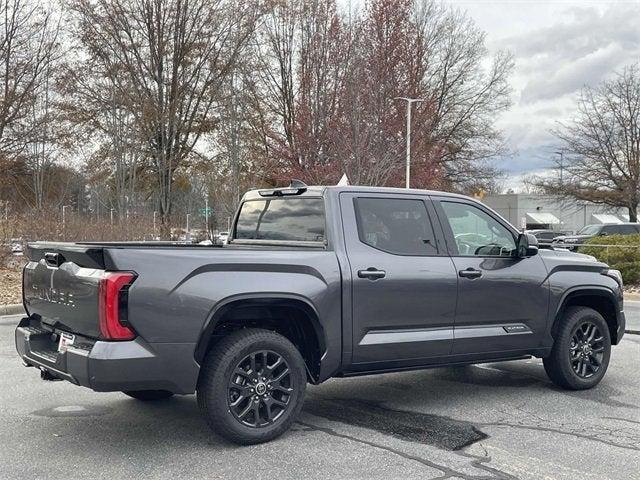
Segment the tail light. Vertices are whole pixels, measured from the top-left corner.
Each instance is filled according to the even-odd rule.
[[[136,274],[132,272],[105,272],[100,282],[99,295],[99,324],[102,337],[107,340],[130,340],[135,338],[136,334],[127,324],[128,319],[127,314],[128,289],[130,285],[136,278]]]

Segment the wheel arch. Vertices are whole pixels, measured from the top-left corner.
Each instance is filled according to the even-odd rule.
[[[320,365],[326,351],[326,343],[325,334],[316,309],[308,299],[294,294],[255,294],[234,296],[218,303],[206,321],[195,348],[194,356],[196,361],[201,364],[207,352],[222,338],[230,332],[243,328],[262,328],[274,331],[288,338],[300,352],[305,362],[309,379],[313,383],[317,383],[320,376]]]
[[[594,286],[586,288],[580,287],[572,289],[565,293],[557,309],[551,329],[551,335],[555,338],[557,331],[567,309],[573,306],[582,306],[592,308],[602,315],[608,326],[613,345],[618,343],[618,301],[613,291],[607,288]]]

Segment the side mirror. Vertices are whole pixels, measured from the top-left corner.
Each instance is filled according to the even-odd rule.
[[[518,236],[517,245],[517,252],[516,256],[520,258],[530,257],[538,254],[538,243],[537,238],[532,234],[526,233],[522,233]]]
[[[603,231],[599,233],[599,236],[608,236],[608,233],[604,231]]]

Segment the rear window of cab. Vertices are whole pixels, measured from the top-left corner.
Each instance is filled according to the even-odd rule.
[[[306,198],[276,198],[249,200],[243,203],[238,216],[234,238],[240,240],[300,241],[319,242],[325,242],[325,222],[324,203],[322,198],[308,197]]]

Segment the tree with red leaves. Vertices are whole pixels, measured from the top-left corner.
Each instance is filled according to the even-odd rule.
[[[493,181],[496,173],[487,162],[503,150],[500,135],[493,126],[494,115],[509,106],[507,77],[512,67],[511,57],[500,53],[486,72],[482,66],[488,54],[484,46],[484,34],[464,15],[433,3],[410,0],[371,0],[361,16],[339,14],[334,0],[300,0],[276,11],[266,38],[277,39],[263,52],[276,61],[263,64],[281,74],[264,74],[267,91],[281,93],[281,98],[270,103],[287,107],[273,112],[276,119],[271,137],[275,146],[270,170],[276,172],[272,179],[275,183],[295,176],[313,183],[333,183],[346,172],[352,183],[401,186],[404,180],[405,108],[394,97],[407,96],[423,98],[423,102],[415,105],[412,124],[412,186],[468,190],[485,187]]]

